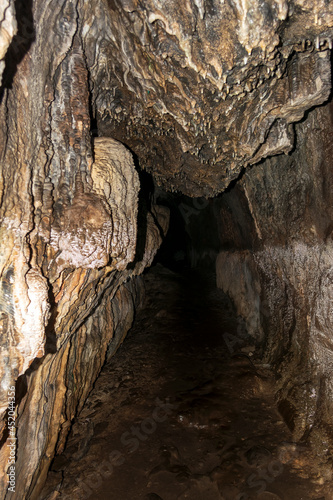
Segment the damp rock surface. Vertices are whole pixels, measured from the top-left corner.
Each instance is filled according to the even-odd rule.
[[[254,346],[245,340],[235,350],[228,341],[239,332],[240,325],[228,297],[215,287],[215,276],[205,273],[177,274],[157,265],[145,274],[146,299],[124,344],[104,368],[85,404],[75,421],[64,451],[54,458],[41,499],[85,499],[114,500],[135,498],[139,500],[292,500],[333,499],[331,484],[325,482],[324,472],[312,465],[313,450],[305,444],[294,442],[290,431],[278,411],[274,398],[276,381],[269,366],[262,363]]]
[[[317,450],[317,459],[326,462],[327,472],[332,474],[331,458],[332,454],[332,379],[333,367],[332,344],[332,284],[333,262],[332,227],[333,214],[332,207],[332,100],[326,105],[312,110],[304,121],[295,127],[297,145],[291,156],[271,158],[250,169],[234,187],[217,201],[217,209],[221,250],[216,261],[218,284],[233,300],[238,313],[246,322],[247,330],[261,347],[265,360],[273,365],[278,375],[276,391],[280,409],[296,440],[309,440]]]
[[[180,191],[190,196],[213,196],[222,191],[239,175],[244,167],[254,164],[268,156],[291,151],[294,145],[293,123],[302,119],[307,110],[326,101],[330,95],[331,77],[330,50],[332,46],[333,11],[331,3],[317,0],[310,3],[299,0],[235,2],[231,0],[189,0],[181,4],[176,0],[161,2],[154,0],[117,2],[93,0],[91,9],[84,9],[82,37],[93,87],[92,96],[99,132],[123,141],[133,150],[164,189]]]
[[[263,328],[264,335],[277,331],[267,342],[271,349],[284,357],[290,336],[302,369],[280,362],[280,371],[291,386],[284,385],[280,408],[287,417],[301,407],[309,420],[299,420],[303,435],[316,428],[315,440],[327,449],[332,440],[332,381],[331,301],[331,255],[332,219],[331,208],[331,120],[327,110],[301,125],[315,131],[324,125],[327,140],[318,142],[318,133],[306,135],[306,156],[297,157],[300,135],[295,142],[294,123],[303,119],[309,109],[323,104],[331,93],[331,55],[333,32],[333,3],[325,0],[203,0],[171,1],[147,0],[0,0],[0,252],[0,499],[37,499],[55,453],[62,452],[74,417],[80,411],[106,357],[110,358],[119,346],[131,324],[139,293],[135,276],[151,264],[168,225],[168,211],[144,199],[136,171],[152,173],[156,185],[192,196],[211,197],[221,192],[255,163],[261,175],[246,183],[240,202],[247,198],[246,218],[254,221],[243,233],[254,233],[266,248],[271,241],[266,232],[280,238],[282,225],[299,232],[303,243],[319,242],[325,273],[311,275],[323,279],[311,302],[307,300],[306,279],[295,294],[289,278],[295,274],[290,264],[287,277],[279,282],[278,291],[290,290],[286,315],[283,300],[276,301],[275,270],[267,267],[271,277],[267,286],[262,279],[262,292],[267,293],[273,317],[281,318],[281,328]],[[16,387],[16,494],[8,493],[8,388]],[[313,360],[319,369],[316,386],[303,392],[303,385],[313,373]],[[307,169],[307,180],[294,167],[310,166],[309,158],[316,159],[316,169]],[[290,182],[269,175],[271,169],[280,170]],[[317,252],[309,249],[307,263],[315,266]],[[262,159],[282,153],[292,154],[283,160]],[[325,200],[322,208],[311,202],[313,185],[316,200]],[[296,304],[299,292],[306,297],[300,310]],[[317,408],[312,389],[321,395],[321,406]],[[312,331],[302,338],[313,312]],[[283,263],[280,253],[275,253],[277,271]],[[293,381],[298,373],[303,374],[296,390]],[[282,346],[275,351],[274,339]],[[277,224],[277,213],[283,222]]]

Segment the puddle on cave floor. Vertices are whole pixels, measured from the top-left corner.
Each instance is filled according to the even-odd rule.
[[[274,406],[274,380],[269,370],[244,355],[231,355],[223,338],[226,332],[236,332],[237,325],[230,304],[222,292],[216,289],[214,277],[194,272],[188,276],[176,274],[158,265],[145,274],[147,291],[145,307],[138,312],[134,326],[114,358],[103,369],[81,413],[75,422],[64,453],[56,458],[48,475],[48,490],[40,498],[118,500],[251,500],[329,500],[333,498],[320,484],[320,476],[310,469],[308,449],[292,443],[292,436]],[[63,478],[60,494],[55,492],[60,477]]]

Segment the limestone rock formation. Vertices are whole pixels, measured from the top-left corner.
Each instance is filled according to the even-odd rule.
[[[112,215],[112,222],[111,257],[117,262],[116,267],[119,270],[125,269],[127,264],[133,261],[135,256],[137,229],[136,225],[138,206],[138,202],[139,182],[138,175],[134,167],[132,156],[128,150],[115,140],[107,138],[96,138],[94,142],[95,161],[92,166],[91,176],[93,181],[94,190],[105,196]]]
[[[306,110],[325,101],[330,93],[330,54],[333,12],[331,4],[320,1],[313,3],[298,1],[288,2],[273,1],[240,3],[232,1],[188,1],[181,5],[175,0],[166,3],[150,0],[143,3],[132,0],[105,4],[96,0],[85,21],[84,40],[91,77],[94,82],[93,97],[97,112],[97,122],[104,135],[123,137],[160,183],[168,189],[179,190],[191,196],[212,196],[226,188],[245,166],[253,164],[270,155],[290,151],[293,146],[292,123],[302,118]]]
[[[139,183],[131,155],[125,147],[112,139],[96,139],[95,149],[91,148],[88,79],[88,74],[80,40],[77,34],[77,11],[71,2],[53,5],[35,2],[32,7],[35,31],[33,44],[15,69],[15,58],[9,60],[2,93],[1,120],[2,167],[1,174],[1,331],[2,335],[1,394],[1,499],[6,496],[10,437],[6,415],[9,388],[16,385],[17,435],[21,450],[17,453],[15,498],[36,497],[55,451],[61,449],[75,412],[88,393],[104,361],[110,340],[119,345],[131,323],[135,284],[123,285],[125,281],[138,272],[134,265],[141,264],[140,271],[144,270],[145,262],[136,261],[137,222]],[[155,231],[148,212],[147,233],[151,261],[161,241],[163,235]],[[98,319],[101,308],[105,313],[104,320]],[[117,301],[122,303],[122,308],[116,308]],[[133,268],[126,268],[133,261]]]
[[[2,74],[5,67],[5,61],[4,61],[6,53],[14,35],[16,34],[17,30],[17,26],[15,14],[14,0],[1,0],[0,5],[0,66],[0,86],[2,81]]]
[[[218,225],[230,222],[221,238],[221,250],[229,235],[238,254],[219,256],[220,282],[234,298],[239,312],[261,331],[255,338],[267,342],[267,357],[282,372],[279,398],[281,411],[301,435],[320,440],[321,432],[329,436],[331,393],[331,242],[332,222],[330,188],[330,107],[320,109],[298,126],[296,145],[293,125],[310,109],[327,101],[331,90],[331,57],[333,25],[333,4],[324,0],[251,0],[247,2],[208,0],[167,1],[151,0],[0,0],[0,70],[3,74],[0,95],[0,313],[1,348],[0,387],[0,498],[37,499],[54,453],[61,452],[74,415],[80,409],[106,357],[113,354],[129,328],[140,293],[137,275],[151,263],[168,225],[168,211],[143,199],[131,151],[139,167],[153,173],[156,184],[194,196],[212,196],[225,190],[250,164],[261,163],[244,176],[235,193],[227,193],[232,208],[223,205]],[[15,494],[8,493],[9,440],[17,437]],[[16,435],[8,426],[9,391],[16,386]],[[236,287],[227,267],[248,273]],[[261,300],[268,304],[269,317],[262,318]],[[250,224],[240,231],[238,215]],[[306,380],[307,372],[315,375],[314,387]],[[261,160],[288,151],[290,156]],[[246,288],[255,275],[254,290]],[[245,300],[255,304],[251,310]]]
[[[305,122],[296,126],[297,146],[293,154],[288,157],[269,159],[247,172],[234,189],[221,197],[219,208],[220,234],[223,250],[216,261],[218,285],[230,294],[238,312],[246,321],[247,330],[256,344],[261,345],[263,360],[275,367],[279,375],[277,391],[277,399],[280,410],[297,440],[309,440],[316,451],[318,461],[326,465],[326,473],[331,477],[330,459],[332,452],[331,428],[332,424],[332,378],[333,374],[332,327],[333,314],[332,303],[332,283],[333,259],[332,234],[332,147],[329,130],[332,126],[332,104],[313,110]],[[228,248],[228,240],[236,242],[231,252]],[[234,349],[240,349],[242,342],[241,337]]]

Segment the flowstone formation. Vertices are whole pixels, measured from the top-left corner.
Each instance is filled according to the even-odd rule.
[[[55,452],[61,452],[73,419],[82,406],[107,356],[115,352],[131,325],[135,305],[140,302],[140,284],[135,277],[152,261],[168,225],[167,209],[146,206],[145,211],[139,215],[139,177],[130,151],[122,144],[111,138],[97,138],[92,143],[89,104],[89,78],[78,28],[80,24],[77,5],[71,2],[53,3],[33,2],[31,14],[35,33],[19,47],[29,47],[28,52],[18,58],[17,45],[9,49],[1,98],[1,252],[0,257],[1,327],[1,407],[0,498],[37,498]],[[8,427],[9,390],[15,386],[16,432]],[[15,442],[15,492],[7,490],[11,448],[7,445]],[[142,251],[137,252],[137,242],[143,238],[147,242]],[[28,5],[18,5],[17,17],[24,12]],[[31,19],[22,17],[17,24],[21,27]]]
[[[0,94],[0,141],[1,146],[0,193],[0,245],[1,413],[0,498],[37,499],[54,454],[62,451],[73,418],[81,408],[106,357],[113,355],[131,324],[135,304],[140,303],[140,283],[137,277],[152,261],[168,225],[168,212],[143,196],[134,162],[153,174],[157,185],[193,196],[211,196],[224,190],[247,167],[275,154],[291,152],[295,144],[293,123],[302,119],[306,111],[325,102],[331,91],[331,56],[333,25],[333,3],[322,0],[265,1],[169,0],[61,0],[0,0],[0,70],[3,79]],[[268,205],[262,174],[249,200],[253,219],[261,204],[271,209],[265,216],[274,220],[275,205]],[[16,493],[6,493],[10,437],[16,438]],[[7,413],[9,388],[16,386],[16,436],[9,435]],[[293,301],[296,322],[308,321],[309,307]],[[273,282],[260,277],[261,293],[274,300]],[[324,185],[326,170],[309,170],[309,178]],[[299,221],[297,203],[293,202],[283,216]],[[329,279],[321,290],[315,297],[331,293]],[[278,159],[276,169],[287,171],[286,162]],[[312,264],[318,254],[304,249]],[[275,252],[276,270],[282,262],[281,253]],[[318,233],[322,247],[330,240]],[[270,188],[278,191],[279,174]],[[324,324],[327,309],[315,324]],[[330,391],[324,391],[323,401],[330,401]],[[287,276],[281,278],[281,290],[291,271],[288,267]],[[306,298],[307,291],[300,282],[299,288]],[[308,156],[294,159],[308,162]]]
[[[268,156],[291,151],[294,143],[292,124],[302,118],[306,110],[325,101],[330,94],[330,51],[332,44],[333,7],[330,2],[280,1],[187,1],[180,4],[177,0],[168,2],[131,0],[104,3],[96,0],[84,21],[84,40],[91,77],[94,82],[92,95],[99,127],[104,133],[125,140],[154,175],[156,181],[167,189],[178,190],[190,196],[212,196],[224,190],[240,173],[244,167],[258,162]]]
[[[0,5],[0,65],[0,86],[2,81],[2,74],[5,67],[5,62],[4,60],[6,53],[14,35],[16,34],[17,30],[17,26],[15,14],[14,1],[12,0],[1,0]]]

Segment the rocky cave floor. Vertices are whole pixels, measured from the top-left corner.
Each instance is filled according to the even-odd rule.
[[[278,413],[274,403],[274,378],[268,366],[261,364],[251,345],[244,343],[227,347],[237,329],[237,322],[231,304],[223,293],[215,288],[214,276],[200,272],[175,273],[157,264],[145,274],[146,297],[144,306],[137,313],[134,325],[117,353],[103,369],[79,416],[75,420],[65,451],[54,460],[41,499],[156,500],[243,500],[248,499],[271,500],[329,500],[333,498],[330,486],[323,483],[320,473],[311,467],[311,449],[293,443],[291,434]]]

